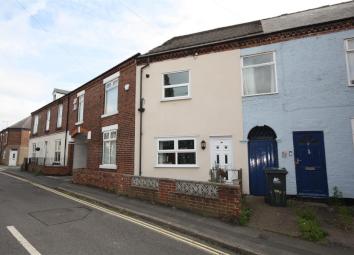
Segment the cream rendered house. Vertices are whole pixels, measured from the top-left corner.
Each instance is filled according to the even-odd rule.
[[[137,71],[137,87],[136,106],[138,114],[136,116],[135,174],[144,176],[201,181],[210,181],[210,169],[217,166],[227,170],[242,169],[243,192],[248,194],[247,142],[243,141],[242,104],[242,90],[240,73],[240,49],[235,49],[217,52],[199,53],[198,49],[194,49],[184,56],[185,51],[179,55],[178,49],[171,49],[170,40],[167,43],[142,56]],[[189,38],[196,37],[203,41],[207,41],[209,37],[228,36],[229,29],[239,34],[247,30],[258,30],[258,24],[246,24],[228,28],[219,35],[216,30],[181,37],[182,41],[177,38],[178,44],[188,45]],[[227,181],[231,183],[237,176],[236,171],[228,171]],[[162,51],[166,44],[170,48],[166,52]],[[171,51],[173,55],[169,55]]]

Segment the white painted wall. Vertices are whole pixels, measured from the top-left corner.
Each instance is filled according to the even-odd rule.
[[[51,134],[51,135],[32,138],[29,140],[28,157],[31,158],[33,154],[33,143],[36,143],[36,146],[40,148],[40,151],[36,151],[36,157],[44,158],[45,156],[45,141],[49,142],[48,143],[47,150],[47,157],[50,158],[54,158],[55,148],[55,141],[60,139],[61,141],[61,162],[60,160],[61,165],[65,165],[66,165],[68,156],[68,142],[70,138],[70,137],[69,133],[67,136],[66,157],[65,164],[64,164],[64,160],[65,138],[65,132],[61,132],[59,133]]]
[[[232,136],[234,167],[243,169],[244,192],[248,193],[247,148],[247,143],[242,142],[243,136],[240,65],[240,55],[239,50],[228,51],[192,57],[188,57],[152,63],[144,70],[143,81],[143,97],[145,101],[145,111],[143,115],[142,166],[142,175],[148,176],[205,181],[209,181],[210,159],[210,136]],[[189,137],[195,137],[197,146],[197,168],[166,168],[156,167],[157,162],[157,137]],[[172,101],[161,101],[162,95],[162,73],[190,70],[191,99]],[[140,117],[137,110],[136,113],[135,175],[139,173],[139,129]],[[139,108],[139,87],[137,86],[136,108]],[[203,139],[207,142],[206,150],[202,150],[200,144]],[[140,83],[140,66],[137,70],[137,84]],[[145,78],[145,74],[150,74],[149,78]]]

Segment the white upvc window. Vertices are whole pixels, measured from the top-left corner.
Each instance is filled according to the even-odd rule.
[[[63,127],[62,126],[62,122],[63,108],[63,104],[59,104],[58,108],[57,119],[57,128]]]
[[[6,145],[7,144],[8,136],[8,131],[6,131],[4,135],[4,144]]]
[[[104,115],[112,115],[117,113],[118,111],[118,79],[115,79],[106,83],[105,84],[105,100]]]
[[[61,140],[59,139],[57,140],[55,140],[55,147],[54,162],[56,163],[60,163],[61,157]]]
[[[267,52],[265,53],[257,54],[255,55],[243,56],[241,60],[242,69],[243,91],[243,96],[248,96],[270,94],[277,93],[276,75],[275,52]]]
[[[182,99],[189,98],[191,97],[190,84],[190,71],[186,70],[187,71],[182,71],[167,73],[163,74],[162,98],[164,100],[169,100]]]
[[[347,67],[348,79],[348,85],[350,86],[354,86],[354,38],[349,39],[345,40],[346,54]]]
[[[84,94],[83,94],[79,96],[78,97],[78,101],[77,118],[77,123],[81,123],[83,122],[84,108]]]
[[[46,129],[44,130],[48,131],[50,127],[50,119],[51,111],[49,110],[47,111],[46,122]]]
[[[100,165],[100,168],[112,169],[116,169],[116,147],[117,133],[118,125],[111,125],[113,126],[104,127],[102,128],[103,142],[102,163],[102,165]]]
[[[197,167],[196,139],[194,138],[158,138],[157,141],[157,167]]]
[[[39,116],[37,115],[35,115],[34,118],[33,130],[33,134],[35,134],[39,131],[38,130]]]

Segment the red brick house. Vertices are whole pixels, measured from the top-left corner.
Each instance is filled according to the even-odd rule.
[[[26,156],[27,158],[28,148],[29,137],[30,135],[31,117],[28,117],[12,125],[5,129],[0,132],[0,164],[11,166],[17,166],[22,164]]]
[[[109,188],[110,184],[114,182],[114,176],[117,172],[122,173],[133,174],[134,164],[134,140],[135,118],[135,102],[136,58],[139,54],[129,58],[98,76],[70,93],[69,114],[69,133],[72,138],[69,145],[69,157],[73,170],[73,179],[82,183],[96,186]]]
[[[69,138],[67,130],[68,122],[68,113],[69,91],[54,89],[53,94],[53,101],[31,113],[32,119],[31,130],[31,134],[29,143],[28,158],[30,158],[30,170],[40,171],[45,174],[62,175],[70,174],[71,170],[67,163],[68,163],[68,155],[67,151]]]

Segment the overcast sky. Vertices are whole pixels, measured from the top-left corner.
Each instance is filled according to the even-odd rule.
[[[137,52],[143,53],[174,36],[265,18],[341,2],[345,0],[245,0],[115,0],[0,0],[0,130],[29,115],[33,111],[51,101],[53,87],[70,90],[82,84]]]

